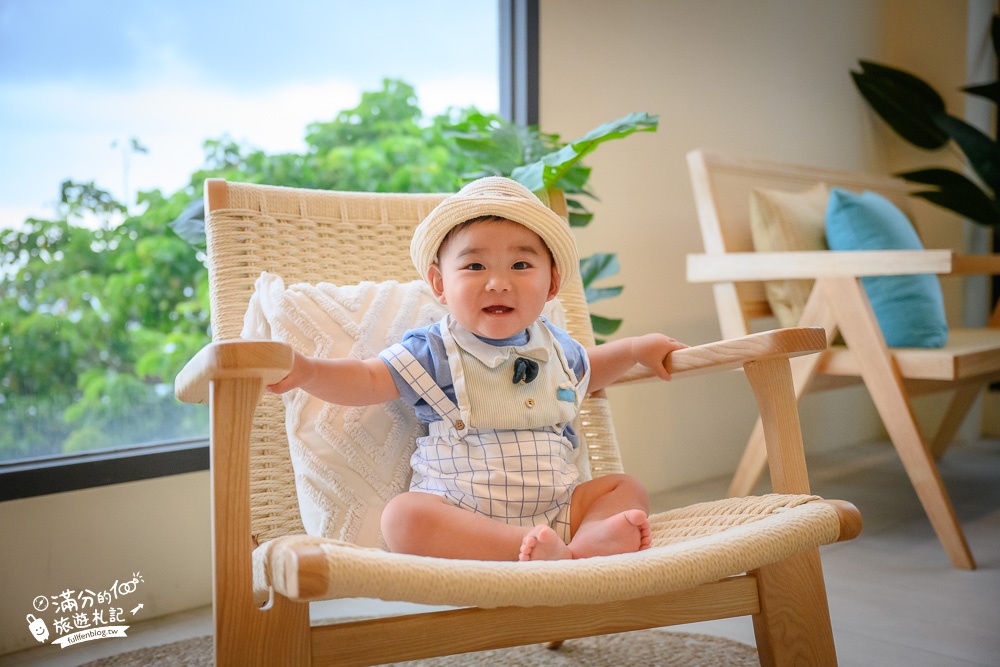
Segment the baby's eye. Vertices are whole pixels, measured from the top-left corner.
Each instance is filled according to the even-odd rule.
[[[513,264],[512,267],[515,270],[524,270],[529,269],[531,265],[526,261],[518,261]]]
[[[479,271],[485,270],[485,266],[480,263],[474,262],[469,264],[465,268],[466,270]]]

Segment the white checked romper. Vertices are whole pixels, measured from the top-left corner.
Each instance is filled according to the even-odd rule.
[[[380,354],[442,419],[429,423],[429,435],[419,439],[411,461],[413,472],[410,490],[444,496],[458,506],[516,525],[528,527],[540,524],[550,525],[568,543],[570,498],[579,478],[573,443],[563,435],[563,427],[575,417],[589,381],[589,373],[578,383],[561,347],[540,319],[528,328],[529,342],[523,346],[497,347],[481,341],[448,316],[441,323],[441,333],[448,358],[458,405],[452,402],[412,354],[401,345],[394,345]],[[522,356],[539,362],[538,378],[527,384],[512,384],[514,360]]]

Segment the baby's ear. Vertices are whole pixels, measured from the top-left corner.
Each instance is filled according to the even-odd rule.
[[[550,287],[546,301],[551,301],[558,294],[561,284],[561,277],[553,261],[551,269],[551,276]]]
[[[443,277],[439,265],[435,263],[429,266],[427,270],[426,279],[430,286],[436,298],[441,304],[446,305],[445,295],[444,297]]]

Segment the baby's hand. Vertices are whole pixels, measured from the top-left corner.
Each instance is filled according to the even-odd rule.
[[[664,366],[664,362],[668,354],[675,350],[690,347],[663,334],[651,333],[636,338],[633,344],[633,354],[636,362],[651,369],[659,377],[665,380],[670,380],[671,376]]]
[[[310,359],[296,351],[294,354],[293,366],[289,374],[277,383],[267,386],[267,390],[272,393],[281,394],[295,388],[300,387],[310,381],[315,376],[315,368]]]

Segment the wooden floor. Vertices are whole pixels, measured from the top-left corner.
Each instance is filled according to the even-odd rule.
[[[979,568],[971,572],[952,569],[890,444],[862,446],[809,458],[812,493],[851,501],[860,509],[866,523],[859,539],[822,548],[822,558],[839,664],[854,667],[917,667],[1000,666],[1000,440],[958,444],[941,461],[940,470]],[[685,626],[685,630],[725,636],[753,645],[752,624],[746,619],[733,619]],[[724,480],[658,496],[655,501],[679,505],[725,492]],[[756,492],[766,492],[765,484]]]
[[[952,570],[890,445],[870,445],[809,457],[813,493],[852,501],[863,513],[866,528],[856,541],[824,547],[822,554],[839,663],[849,667],[904,667],[1000,666],[1000,440],[965,443],[948,452],[941,464],[941,472],[980,568],[972,572]],[[211,610],[202,609],[134,626],[129,639],[94,642],[57,653],[51,645],[0,658],[2,665],[76,665],[113,653],[211,633]],[[728,480],[719,479],[653,497],[654,511],[713,498],[723,494]],[[719,635],[754,644],[750,619],[733,619],[679,627],[675,630]],[[340,602],[321,610],[327,614],[368,615],[371,606]]]

